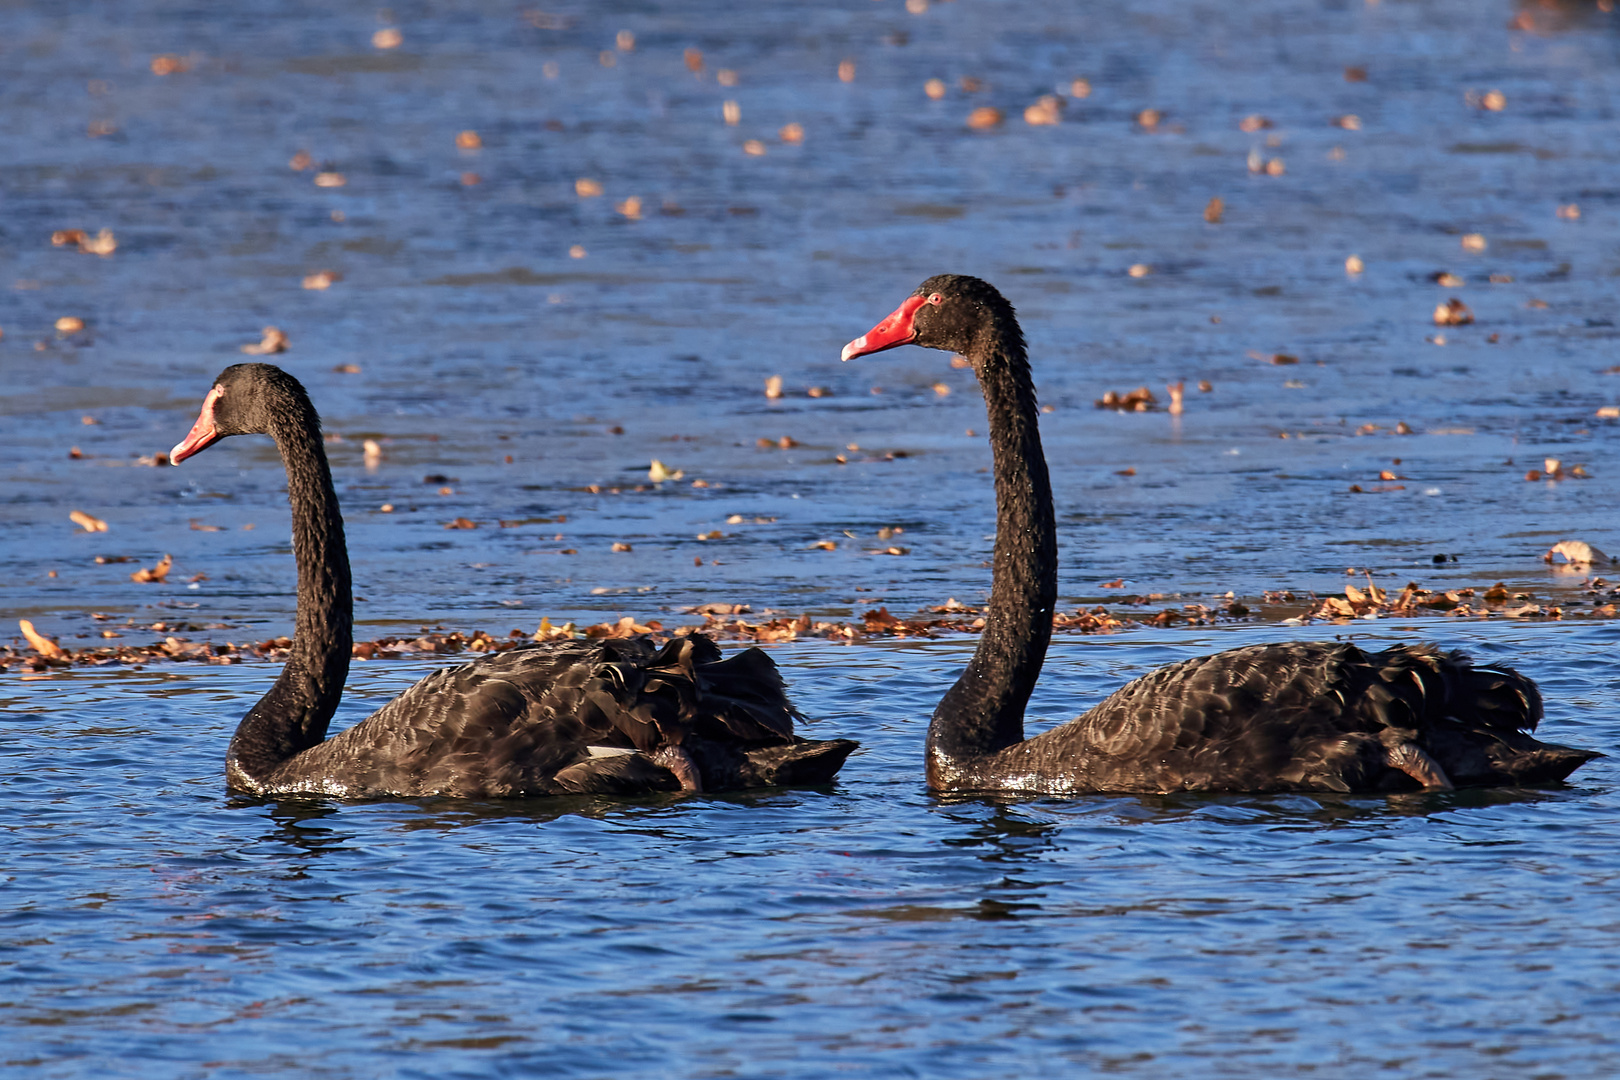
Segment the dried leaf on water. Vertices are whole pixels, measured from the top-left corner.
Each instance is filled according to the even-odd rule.
[[[51,241],[54,246],[75,246],[79,252],[106,257],[114,253],[118,246],[112,230],[104,228],[93,236],[80,229],[59,230],[52,233]]]
[[[79,510],[73,510],[70,514],[70,520],[81,527],[87,532],[93,533],[109,531],[107,522],[94,516]]]
[[[1157,405],[1157,400],[1149,388],[1143,386],[1122,394],[1112,390],[1105,392],[1104,396],[1094,402],[1096,408],[1109,408],[1124,412],[1143,412],[1153,410]]]
[[[1061,120],[1064,99],[1056,95],[1049,94],[1043,96],[1024,110],[1025,123],[1035,126],[1057,125]]]
[[[132,581],[140,583],[164,583],[173,565],[171,556],[166,553],[155,566],[138,570],[130,575]]]
[[[1474,317],[1470,308],[1458,298],[1452,297],[1444,303],[1437,306],[1433,314],[1433,320],[1436,325],[1446,326],[1470,324],[1474,322]]]
[[[990,106],[982,106],[973,110],[966,119],[966,127],[975,130],[987,130],[998,126],[1003,122],[1004,116],[1001,110]]]
[[[684,470],[673,470],[657,459],[652,459],[648,473],[649,480],[656,482],[681,479],[684,475]]]
[[[326,290],[333,284],[342,279],[342,274],[336,271],[324,270],[305,276],[302,280],[302,287],[307,290]]]
[[[1601,550],[1584,541],[1574,540],[1563,540],[1554,544],[1543,556],[1543,560],[1550,563],[1555,562],[1555,556],[1561,556],[1567,563],[1576,564],[1609,563],[1615,561]]]
[[[63,659],[68,656],[67,652],[55,642],[37,632],[30,620],[21,619],[18,624],[23,635],[34,649],[43,657],[47,659]]]
[[[1203,213],[1204,220],[1210,224],[1221,224],[1224,214],[1224,200],[1219,196],[1213,196],[1207,203]]]
[[[455,530],[469,530],[478,528],[477,523],[470,519],[463,517],[458,517],[445,525],[444,528]]]
[[[265,326],[259,343],[240,346],[240,351],[249,355],[267,355],[281,353],[287,351],[289,343],[286,334],[274,326]]]

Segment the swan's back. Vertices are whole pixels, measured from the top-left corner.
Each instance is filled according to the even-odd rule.
[[[1594,753],[1539,742],[1530,736],[1542,716],[1541,697],[1533,682],[1504,667],[1475,667],[1464,655],[1424,645],[1401,646],[1370,654],[1351,644],[1314,642],[1251,646],[1175,663],[1133,681],[1075,720],[994,756],[1010,775],[1040,775],[1056,782],[1043,790],[1158,792],[1181,790],[1264,792],[1286,790],[1355,791],[1406,790],[1427,786],[1549,783],[1561,780]]]
[[[774,663],[760,649],[745,650],[724,661],[710,639],[698,635],[676,638],[660,648],[644,638],[552,642],[529,645],[431,673],[363,721],[287,761],[249,789],[265,793],[313,792],[348,797],[391,795],[494,797],[572,793],[636,794],[681,789],[679,778],[654,758],[661,749],[678,746],[695,761],[707,790],[775,783],[811,783],[828,781],[855,745],[842,739],[815,744],[793,736],[794,713]],[[750,767],[755,758],[798,769],[779,777],[769,766]]]

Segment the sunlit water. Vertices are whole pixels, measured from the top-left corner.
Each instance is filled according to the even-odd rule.
[[[226,795],[219,764],[232,725],[274,673],[269,665],[75,674],[0,691],[0,857],[6,902],[0,925],[0,1062],[31,1076],[952,1076],[1114,1073],[1131,1076],[1610,1076],[1619,1071],[1620,813],[1615,757],[1592,762],[1564,789],[1391,797],[1099,797],[1006,802],[931,798],[919,782],[925,716],[968,652],[955,641],[876,649],[803,644],[775,650],[816,733],[852,734],[865,742],[832,789],[632,802],[540,800],[513,803],[259,801]],[[1517,658],[1549,696],[1548,738],[1609,747],[1620,693],[1612,673],[1616,627],[1443,627],[1447,640],[1494,660]],[[1141,669],[1204,650],[1280,636],[1274,630],[1119,636],[1056,648],[1033,713],[1065,717]],[[371,665],[358,671],[346,716],[363,712],[415,677],[406,665]]]
[[[1540,551],[1566,533],[1612,548],[1620,452],[1601,407],[1620,404],[1615,300],[1620,14],[1525,7],[1540,33],[1508,29],[1519,8],[1491,1],[1101,5],[954,0],[911,15],[898,0],[776,5],[540,5],[393,6],[402,45],[377,50],[378,10],[279,3],[195,16],[143,0],[104,8],[12,7],[4,15],[0,251],[0,603],[75,644],[101,630],[87,612],[246,625],[234,638],[286,632],[292,603],[281,476],[266,439],[234,439],[175,470],[134,465],[184,435],[213,376],[272,323],[292,342],[276,359],[306,382],[329,427],[366,626],[398,630],[429,623],[531,630],[540,617],[661,617],[708,600],[831,616],[982,598],[993,521],[982,401],[944,354],[908,349],[841,365],[837,355],[932,272],[965,270],[996,282],[1019,308],[1030,344],[1059,509],[1064,604],[1118,598],[1100,584],[1206,600],[1211,592],[1342,588],[1346,567],[1370,568],[1386,586],[1509,583],[1548,598]],[[1094,410],[1105,392],[1188,380],[1185,416]],[[1050,127],[1025,124],[1024,107],[1085,77],[1093,88]],[[120,247],[106,259],[49,245],[52,230],[113,228]],[[176,561],[168,586],[133,584],[122,555],[149,566],[167,551]],[[1547,456],[1587,467],[1594,479],[1526,483]],[[1436,328],[1432,310],[1454,294],[1475,311],[1474,325]],[[964,118],[984,104],[1005,111],[1001,128],[971,132]],[[74,508],[107,520],[107,534],[75,532]],[[60,337],[51,327],[64,314],[86,319],[86,332]],[[154,76],[157,54],[181,56],[189,70]],[[1249,155],[1283,162],[1283,176],[1251,173]],[[328,290],[301,288],[319,270],[342,273]],[[649,485],[653,458],[685,476]],[[374,471],[361,458],[368,436],[384,451]],[[1212,196],[1225,199],[1222,224],[1203,220]],[[342,173],[344,187],[316,187],[320,169]],[[457,150],[462,130],[478,131],[483,149]],[[1494,88],[1505,109],[1469,105]],[[639,221],[615,210],[637,196]]]

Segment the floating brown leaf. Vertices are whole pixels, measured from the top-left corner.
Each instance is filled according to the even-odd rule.
[[[259,343],[240,346],[240,351],[249,355],[269,355],[287,351],[289,342],[285,333],[273,326],[265,326]]]
[[[1543,556],[1543,560],[1550,563],[1555,561],[1555,556],[1561,556],[1567,563],[1578,564],[1611,563],[1615,561],[1599,549],[1584,541],[1572,540],[1563,540],[1554,544]]]
[[[164,583],[172,567],[172,557],[166,553],[155,566],[138,570],[130,575],[132,581],[140,583]]]
[[[1449,326],[1470,324],[1474,322],[1474,317],[1470,308],[1458,298],[1452,297],[1442,304],[1437,306],[1433,314],[1433,320],[1436,325]]]
[[[1036,126],[1057,125],[1061,120],[1064,99],[1056,95],[1049,94],[1043,96],[1024,110],[1025,123]]]
[[[996,127],[1003,122],[1004,116],[1001,110],[990,106],[982,106],[973,110],[966,119],[966,126],[974,130],[984,130]]]
[[[22,618],[19,622],[19,627],[23,635],[41,656],[51,660],[65,659],[69,654],[55,642],[37,633],[31,621]]]
[[[109,530],[107,522],[94,516],[79,510],[73,510],[69,515],[72,522],[80,526],[87,532],[105,532]]]
[[[102,228],[96,235],[92,236],[80,229],[59,230],[53,233],[51,239],[53,246],[74,246],[81,252],[105,257],[115,253],[118,245],[111,229]]]
[[[1138,412],[1149,411],[1157,407],[1157,400],[1149,388],[1142,386],[1123,394],[1113,391],[1107,391],[1102,398],[1094,402],[1096,408],[1109,408],[1124,412]]]

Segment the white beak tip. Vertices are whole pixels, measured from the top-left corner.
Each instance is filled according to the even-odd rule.
[[[859,355],[866,347],[867,337],[864,335],[848,343],[842,351],[841,360],[847,362],[852,356]]]

